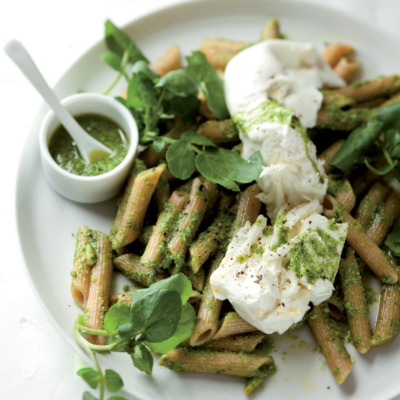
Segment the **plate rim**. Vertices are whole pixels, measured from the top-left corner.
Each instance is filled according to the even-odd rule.
[[[23,223],[18,207],[22,202],[21,196],[23,191],[22,184],[24,168],[24,156],[27,152],[34,136],[33,127],[38,124],[48,107],[43,101],[38,108],[30,125],[30,129],[24,141],[22,150],[19,156],[16,178],[14,189],[14,216],[16,223],[17,236],[18,240],[19,255],[23,265],[23,269],[33,293],[46,317],[52,324],[56,330],[72,348],[77,353],[89,364],[93,365],[91,358],[76,342],[67,335],[49,310],[43,298],[35,284],[31,273],[31,269],[22,239]],[[166,4],[160,4],[143,12],[121,25],[121,29],[125,31],[131,27],[150,17],[156,17],[166,12],[184,7],[190,7],[199,4],[225,3],[232,6],[232,3],[243,3],[242,0],[174,0]],[[337,15],[340,15],[347,19],[350,19],[367,28],[367,22],[361,19],[356,15],[352,15],[345,11],[324,3],[316,3],[312,1],[302,0],[264,0],[264,3],[285,3],[292,4],[297,7],[305,6],[333,12]],[[79,54],[62,72],[53,86],[56,92],[65,75],[69,74],[71,70],[81,63],[83,58],[90,52],[94,51],[100,46],[104,45],[104,38],[101,38]],[[397,41],[400,45],[400,36],[394,34],[386,29],[374,26],[373,29],[379,31],[381,36],[390,37],[392,41]],[[385,395],[393,396],[400,394],[400,389],[387,390],[387,387]],[[247,4],[256,3],[261,3],[261,0],[250,0]],[[133,396],[148,399],[139,393]]]

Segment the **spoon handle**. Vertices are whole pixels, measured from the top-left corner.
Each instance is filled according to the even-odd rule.
[[[57,115],[63,125],[78,124],[75,120],[61,105],[58,98],[56,96],[45,80],[35,63],[27,51],[19,41],[15,40],[12,40],[5,45],[4,49],[6,53],[40,94]]]
[[[87,134],[68,111],[62,106],[59,100],[47,83],[33,60],[27,51],[19,41],[12,40],[5,45],[4,49],[6,53],[10,58],[19,68],[28,80],[36,89],[54,112],[60,122],[66,129],[78,145],[79,152],[87,164],[89,160],[88,148],[97,149],[101,149],[111,154],[110,149]]]

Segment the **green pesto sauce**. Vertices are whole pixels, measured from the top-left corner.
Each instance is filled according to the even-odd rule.
[[[338,248],[341,242],[340,238],[338,240],[325,231],[320,228],[314,230],[309,229],[292,241],[291,254],[291,259],[288,268],[294,272],[298,278],[305,277],[310,284],[314,284],[317,279],[328,279],[333,282],[337,272],[339,259]]]
[[[306,154],[311,163],[314,170],[319,176],[321,184],[324,181],[320,174],[318,167],[316,163],[309,154],[309,145],[311,141],[300,121],[293,113],[292,109],[278,102],[277,100],[272,99],[263,102],[250,111],[247,110],[238,112],[231,118],[237,125],[240,131],[246,132],[250,130],[254,125],[258,125],[267,122],[285,125],[289,125],[300,134],[303,140]]]
[[[271,252],[277,249],[281,246],[287,243],[289,239],[288,235],[290,230],[288,226],[286,226],[287,219],[287,215],[285,213],[281,214],[280,214],[276,221],[275,226],[275,234],[277,238],[277,242],[273,244],[270,248]]]
[[[54,160],[65,170],[76,175],[85,176],[94,176],[103,174],[113,169],[122,162],[127,153],[129,145],[126,135],[120,127],[113,121],[103,116],[95,114],[84,114],[75,118],[85,131],[111,149],[114,152],[108,156],[104,156],[104,152],[101,154],[90,154],[91,163],[86,164],[80,156],[78,149],[73,140],[66,130],[62,125],[58,126],[52,134],[49,141],[49,151]]]

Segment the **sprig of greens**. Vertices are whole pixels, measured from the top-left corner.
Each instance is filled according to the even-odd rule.
[[[132,294],[132,302],[130,306],[118,303],[110,307],[104,318],[104,329],[91,329],[84,326],[84,316],[79,316],[75,324],[74,333],[79,344],[91,355],[96,369],[89,367],[82,368],[77,372],[88,384],[93,389],[99,388],[99,398],[94,397],[89,391],[84,393],[83,400],[95,399],[104,400],[105,388],[112,394],[122,389],[123,381],[119,374],[113,370],[108,369],[103,373],[95,355],[96,352],[106,352],[115,351],[128,353],[135,367],[147,374],[151,374],[153,365],[153,357],[151,352],[165,353],[173,349],[192,334],[196,316],[194,308],[188,301],[192,288],[190,281],[184,274],[180,273],[153,284],[147,289],[140,289]],[[101,345],[91,344],[82,334],[100,335],[108,338],[108,343]],[[107,400],[123,400],[121,396],[112,396]]]
[[[345,172],[352,168],[356,163],[363,162],[373,172],[379,175],[383,175],[393,171],[395,176],[400,180],[400,171],[398,165],[400,158],[400,103],[394,103],[381,107],[374,112],[368,122],[352,131],[339,151],[338,151],[329,164]],[[382,153],[387,163],[379,168],[372,165],[372,161],[376,159]]]
[[[208,139],[194,132],[184,132],[178,140],[161,134],[165,121],[177,117],[183,122],[191,121],[197,116],[200,108],[199,89],[203,92],[210,109],[218,119],[228,119],[229,114],[226,104],[223,82],[216,71],[201,52],[195,51],[186,57],[187,68],[171,71],[162,77],[149,68],[149,62],[129,36],[114,25],[111,21],[107,21],[105,36],[109,52],[104,55],[103,59],[110,67],[119,72],[111,87],[124,75],[127,80],[127,99],[118,98],[132,113],[136,120],[140,133],[140,144],[151,145],[158,153],[166,148],[166,159],[171,173],[176,177],[183,180],[190,178],[195,170],[211,181],[234,191],[239,191],[238,183],[249,183],[258,178],[261,171],[261,157],[257,151],[247,162],[239,155],[227,149],[217,147]],[[130,75],[126,73],[128,62],[133,64]]]

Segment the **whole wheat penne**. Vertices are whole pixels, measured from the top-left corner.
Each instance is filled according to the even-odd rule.
[[[168,201],[164,207],[164,211],[159,216],[156,223],[144,252],[141,258],[141,264],[150,268],[159,270],[168,266],[170,260],[165,260],[165,265],[163,264],[167,251],[166,247],[167,243],[167,239],[180,212],[186,204],[189,198],[189,194],[184,187],[175,190],[171,195]]]
[[[381,213],[377,212],[376,211],[375,216],[367,230],[368,236],[379,246],[382,244],[386,236],[395,220],[399,217],[400,213],[400,202],[399,195],[395,189],[391,189],[384,203],[383,208]]]
[[[329,165],[331,161],[335,155],[340,149],[346,140],[342,139],[341,139],[328,146],[318,157],[319,160],[324,162],[323,167],[326,173],[329,174],[333,169],[333,167]]]
[[[316,341],[319,346],[324,357],[335,379],[337,384],[342,384],[346,379],[350,373],[353,365],[349,355],[342,341],[335,331],[331,326],[329,322],[328,310],[324,310],[325,307],[324,302],[322,305],[314,306],[307,319],[307,322]]]
[[[230,118],[226,120],[208,120],[204,122],[198,127],[197,132],[199,134],[206,137],[214,143],[218,144],[223,143],[235,143],[239,141],[239,134],[235,124]]]
[[[119,304],[131,305],[132,299],[132,295],[128,293],[113,293],[110,299],[110,305]]]
[[[219,321],[219,317],[223,301],[215,299],[210,284],[210,279],[211,275],[219,266],[225,254],[221,251],[217,255],[211,264],[208,274],[205,286],[203,291],[203,295],[197,315],[197,319],[189,342],[191,346],[198,346],[204,344],[212,338],[218,329]]]
[[[202,266],[208,259],[211,255],[215,253],[218,248],[220,248],[229,237],[229,232],[231,228],[233,220],[233,216],[227,209],[219,210],[215,218],[205,231],[202,232],[189,248],[190,258],[191,258],[190,265],[194,273],[197,273]]]
[[[158,213],[161,213],[164,209],[165,205],[168,201],[169,198],[171,194],[171,191],[169,183],[167,178],[167,174],[163,173],[160,177],[154,192],[154,197],[157,207]]]
[[[190,280],[192,282],[192,286],[194,290],[201,292],[203,291],[206,282],[206,278],[205,274],[204,269],[200,269],[197,273],[193,273],[192,269],[189,267],[187,267],[186,266],[182,268],[181,272],[187,276]]]
[[[372,345],[377,346],[385,344],[391,341],[399,332],[400,306],[400,287],[397,283],[392,285],[385,285],[382,289],[380,299],[376,325],[372,339]]]
[[[264,40],[274,39],[278,39],[282,37],[280,30],[279,22],[277,18],[270,18],[265,24],[262,29],[261,34],[261,39]]]
[[[358,171],[357,172],[350,180],[352,186],[355,194],[358,197],[366,192],[377,179],[379,179],[379,175],[375,174],[367,168],[365,167]]]
[[[338,296],[336,291],[335,290],[330,298],[326,300],[326,304],[328,308],[329,312],[329,315],[334,319],[339,321],[343,321],[346,320],[345,312],[345,308],[342,297]]]
[[[342,222],[348,223],[348,232],[346,240],[368,266],[383,283],[393,283],[397,282],[398,278],[397,272],[380,248],[370,239],[363,228],[335,198],[328,194],[325,197],[323,205],[323,212],[326,217],[331,218],[335,218]]]
[[[359,61],[346,57],[342,57],[339,61],[335,66],[334,69],[337,74],[348,84],[352,82],[357,76],[359,73],[361,69],[361,64]]]
[[[400,91],[400,87],[398,83],[400,80],[400,76],[396,75],[390,76],[382,76],[374,80],[368,81],[356,82],[351,85],[336,89],[335,91],[353,99],[357,102],[361,102],[369,100],[384,95],[392,95]]]
[[[350,213],[355,205],[356,201],[356,197],[350,183],[347,179],[343,177],[339,178],[330,176],[328,186],[328,193],[335,197],[337,201],[341,203],[345,209]]]
[[[225,315],[220,323],[219,327],[217,331],[213,337],[213,339],[217,339],[229,336],[234,335],[258,331],[258,329],[251,325],[240,317],[236,312],[232,311]]]
[[[275,364],[271,364],[266,368],[264,368],[262,372],[263,372],[261,376],[258,376],[247,378],[244,390],[244,394],[249,395],[253,393],[260,388],[261,388],[266,378],[274,374],[277,370]]]
[[[249,44],[248,42],[234,41],[223,39],[216,39],[204,38],[202,41],[202,47],[198,50],[206,56],[207,60],[215,69],[220,70],[224,70],[229,60],[241,50],[248,46]]]
[[[325,62],[327,62],[333,69],[343,57],[351,55],[354,51],[354,48],[350,45],[342,43],[332,43],[325,47],[325,48],[321,55]]]
[[[202,177],[198,177],[193,180],[193,182],[188,203],[183,211],[177,227],[177,232],[172,238],[168,245],[168,249],[173,259],[178,270],[182,267],[188,248],[202,221],[208,207],[213,207],[213,203],[217,190],[217,186]]]
[[[104,315],[108,309],[110,294],[112,267],[111,247],[109,237],[100,231],[93,231],[93,238],[95,242],[95,248],[97,257],[96,264],[92,267],[88,299],[84,315],[84,325],[89,328],[94,329],[103,329]],[[104,344],[105,336],[97,336],[88,334],[86,339],[95,344]]]
[[[353,107],[357,104],[354,99],[353,99],[342,94],[331,90],[322,90],[323,95],[323,99],[322,106],[324,107],[329,105],[333,105],[339,108],[349,107]]]
[[[371,116],[371,110],[368,108],[352,108],[349,110],[343,110],[339,107],[335,105],[331,105],[324,108],[322,108],[318,111],[317,118],[316,127],[322,129],[336,130],[343,131],[350,131],[356,128],[368,120]]]
[[[263,373],[263,369],[274,363],[273,358],[269,356],[258,355],[242,353],[226,352],[220,352],[202,349],[179,348],[171,351],[161,356],[159,360],[159,364],[177,372],[192,372],[209,373],[229,375],[243,377],[249,377],[258,376]]]
[[[382,205],[385,198],[387,194],[389,189],[384,185],[380,182],[375,182],[371,187],[365,196],[361,200],[359,205],[356,210],[355,214],[355,218],[360,225],[364,228],[368,226],[373,216],[378,208]]]
[[[151,69],[157,73],[162,76],[166,74],[171,71],[181,68],[181,58],[179,46],[175,44],[168,49],[166,53],[151,66]]]
[[[91,268],[96,263],[97,257],[95,250],[92,243],[93,239],[92,230],[85,225],[81,225],[78,230],[77,235],[73,263],[73,270],[71,274],[72,276],[71,291],[73,297],[78,306],[85,309],[87,302],[89,293]]]
[[[137,238],[141,230],[146,212],[152,196],[159,179],[165,168],[165,164],[162,164],[157,167],[145,171],[138,174],[135,180],[124,211],[119,228],[112,241],[113,250],[131,243]]]
[[[109,236],[110,240],[112,241],[121,225],[122,220],[128,201],[129,197],[131,193],[134,182],[138,174],[146,170],[146,166],[142,160],[136,159],[132,169],[129,175],[128,179],[118,203],[118,207],[116,216],[110,231]]]
[[[206,347],[211,350],[220,351],[246,352],[249,353],[253,352],[258,345],[262,342],[266,335],[262,332],[254,332],[254,333],[235,335],[210,341],[206,343]]]
[[[260,211],[261,203],[257,196],[261,191],[260,187],[255,183],[246,188],[241,196],[237,213],[235,220],[233,224],[232,233],[233,237],[239,229],[244,226],[247,221],[250,221],[250,223],[254,223],[258,216]]]
[[[370,349],[371,345],[372,329],[371,331],[369,310],[365,296],[364,289],[358,263],[355,257],[353,249],[349,248],[346,251],[346,257],[341,260],[339,268],[340,280],[344,298],[344,303],[353,344],[360,353],[365,354]]]
[[[132,294],[128,293],[116,293],[111,296],[110,300],[110,304],[113,305],[117,303],[122,304],[129,305],[127,306],[131,305],[132,301]],[[194,290],[192,290],[191,294],[188,300],[191,303],[198,302],[201,298],[201,293],[198,292]]]
[[[114,266],[128,278],[135,282],[139,283],[145,287],[149,287],[152,283],[164,278],[164,276],[157,273],[155,269],[145,266],[141,265],[140,261],[140,257],[134,254],[128,253],[114,258]]]

